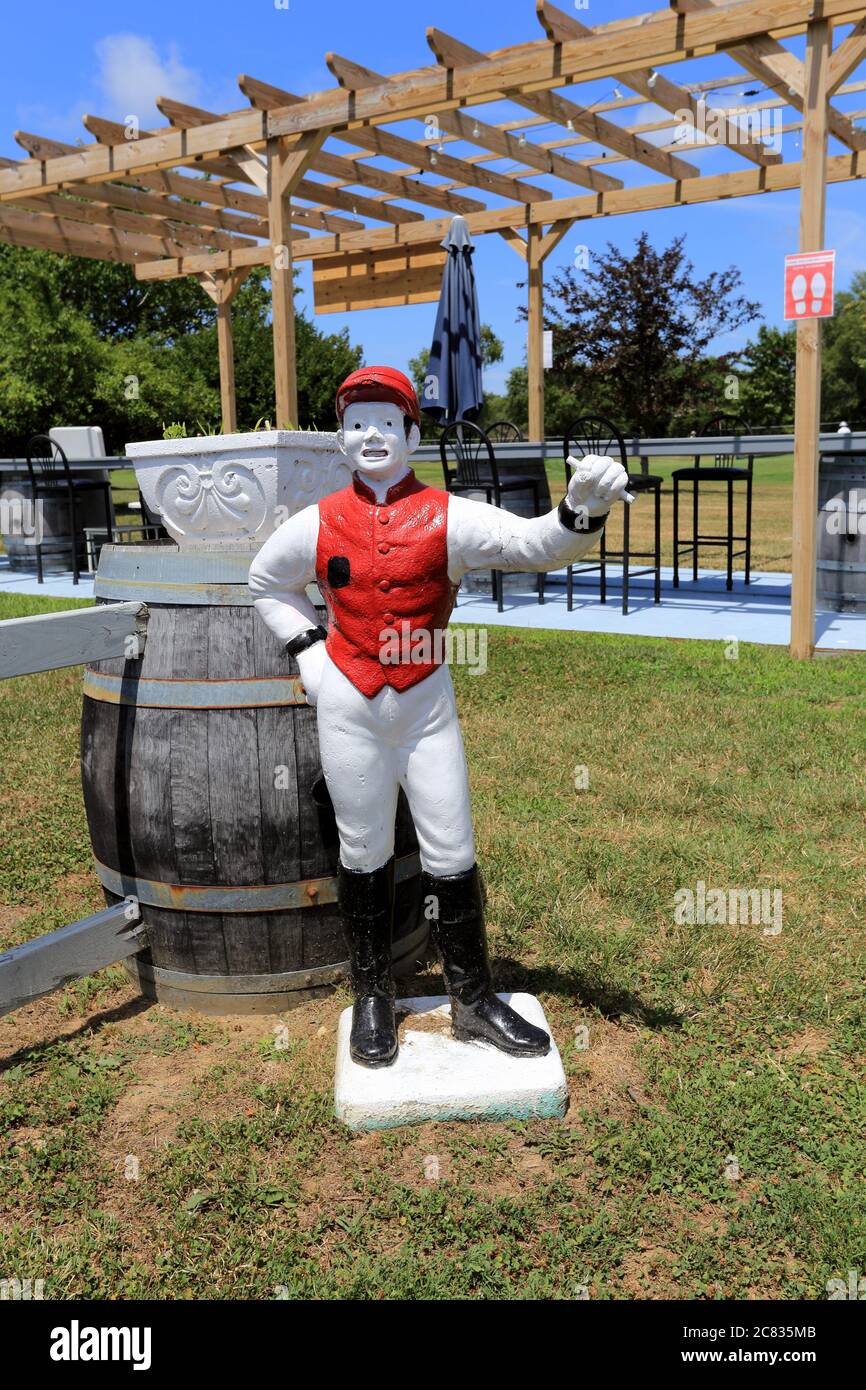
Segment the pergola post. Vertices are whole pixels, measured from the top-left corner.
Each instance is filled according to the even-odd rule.
[[[212,274],[202,273],[197,277],[202,287],[216,305],[221,409],[221,425],[223,433],[234,433],[237,428],[237,422],[231,304],[248,273],[247,268],[234,271],[217,271]]]
[[[543,259],[540,253],[543,228],[530,225],[527,234],[528,309],[527,350],[528,424],[529,440],[544,440],[543,301]]]
[[[267,142],[269,235],[276,415],[276,428],[298,428],[298,418],[291,210],[292,194],[329,133],[328,128],[305,133],[296,143],[284,137],[272,138]]]
[[[230,302],[222,301],[217,306],[217,329],[220,382],[221,422],[223,433],[234,433],[237,428],[237,419],[231,308]]]
[[[811,658],[814,650],[816,574],[817,505],[821,391],[821,320],[807,319],[796,324],[796,363],[792,554],[791,656],[801,659]],[[807,31],[800,196],[800,252],[822,250],[824,241],[828,115],[828,81],[832,41],[832,24],[825,19],[809,23]]]

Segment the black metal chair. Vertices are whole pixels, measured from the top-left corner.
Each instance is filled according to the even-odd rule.
[[[110,482],[106,480],[83,478],[72,474],[64,449],[47,435],[38,435],[31,438],[27,446],[26,459],[33,502],[36,509],[38,500],[65,499],[67,504],[72,556],[73,584],[78,585],[80,572],[77,536],[78,511],[77,504],[84,496],[99,492],[104,498],[106,525],[106,539],[111,539],[113,520]],[[41,526],[40,539],[36,545],[38,583],[44,583]]]
[[[679,587],[679,559],[681,553],[692,552],[693,582],[698,580],[699,546],[724,547],[727,552],[727,591],[733,588],[733,559],[743,556],[745,560],[745,585],[750,583],[751,531],[753,472],[753,456],[734,453],[717,453],[711,463],[696,454],[694,467],[673,470],[673,582],[675,588]],[[725,483],[727,493],[727,526],[725,535],[701,535],[699,527],[699,488],[702,483]],[[740,417],[720,413],[707,421],[698,432],[705,436],[750,434],[750,425]],[[692,485],[692,540],[681,541],[679,537],[679,492],[681,484]],[[745,535],[737,535],[734,531],[734,485],[737,481],[746,483]],[[746,466],[734,464],[731,460],[747,457]],[[743,543],[743,549],[733,550],[737,543]]]
[[[541,509],[538,479],[523,475],[501,478],[493,448],[488,434],[477,425],[469,421],[462,420],[450,423],[441,434],[439,444],[446,490],[453,494],[483,493],[488,503],[501,507],[503,494],[519,491],[531,491],[533,498],[533,516],[541,515]],[[503,593],[502,572],[494,570],[492,574],[493,593],[496,598],[498,611],[503,612]],[[544,603],[544,575],[539,573],[537,582],[538,602]]]
[[[567,460],[570,455],[577,458],[592,454],[618,458],[628,473],[628,490],[636,496],[651,493],[654,498],[654,545],[652,551],[633,551],[630,544],[630,504],[623,503],[623,551],[613,551],[608,548],[604,529],[601,534],[598,563],[567,567],[567,610],[573,611],[573,574],[600,570],[600,602],[606,603],[606,567],[609,560],[620,560],[622,567],[622,613],[628,614],[629,580],[646,574],[654,574],[654,602],[659,604],[661,596],[661,476],[629,470],[625,443],[618,429],[604,417],[579,417],[570,424],[563,439],[566,487],[572,475]],[[636,570],[630,569],[631,559],[652,559],[652,565]]]
[[[517,426],[508,420],[500,420],[490,424],[485,431],[492,443],[507,442],[516,442],[523,441],[525,437]]]

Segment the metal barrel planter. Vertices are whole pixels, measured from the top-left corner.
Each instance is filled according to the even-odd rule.
[[[831,454],[822,456],[819,472],[819,507],[816,573],[816,597],[818,605],[836,611],[866,611],[866,455],[843,456]]]
[[[149,607],[144,655],[98,661],[85,669],[81,748],[84,797],[96,867],[109,904],[133,894],[139,901],[149,947],[128,965],[144,993],[166,1003],[217,1014],[278,1012],[322,993],[346,975],[346,950],[336,902],[337,836],[330,803],[320,775],[315,711],[305,703],[295,664],[255,613],[246,581],[253,552],[181,551],[172,544],[103,547],[96,583],[97,602],[139,599]],[[407,804],[401,794],[396,831],[395,970],[411,969],[426,949],[427,927],[419,910],[419,863],[416,837]]]

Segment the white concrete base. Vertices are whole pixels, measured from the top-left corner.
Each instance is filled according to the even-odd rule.
[[[397,1000],[400,1048],[396,1061],[388,1067],[366,1068],[352,1061],[349,1050],[352,1008],[345,1009],[339,1019],[335,1081],[335,1114],[353,1130],[371,1130],[425,1122],[464,1119],[500,1119],[563,1116],[569,1098],[565,1075],[555,1041],[545,1058],[514,1058],[486,1044],[458,1042],[451,1037],[450,1006],[447,998],[440,996]],[[539,1001],[528,993],[499,995],[528,1021],[551,1032]],[[409,1015],[401,1024],[400,1014]]]

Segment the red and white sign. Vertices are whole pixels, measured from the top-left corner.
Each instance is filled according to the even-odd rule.
[[[835,250],[822,250],[814,252],[788,255],[785,259],[785,291],[784,320],[814,319],[832,316],[834,311],[834,282]]]

